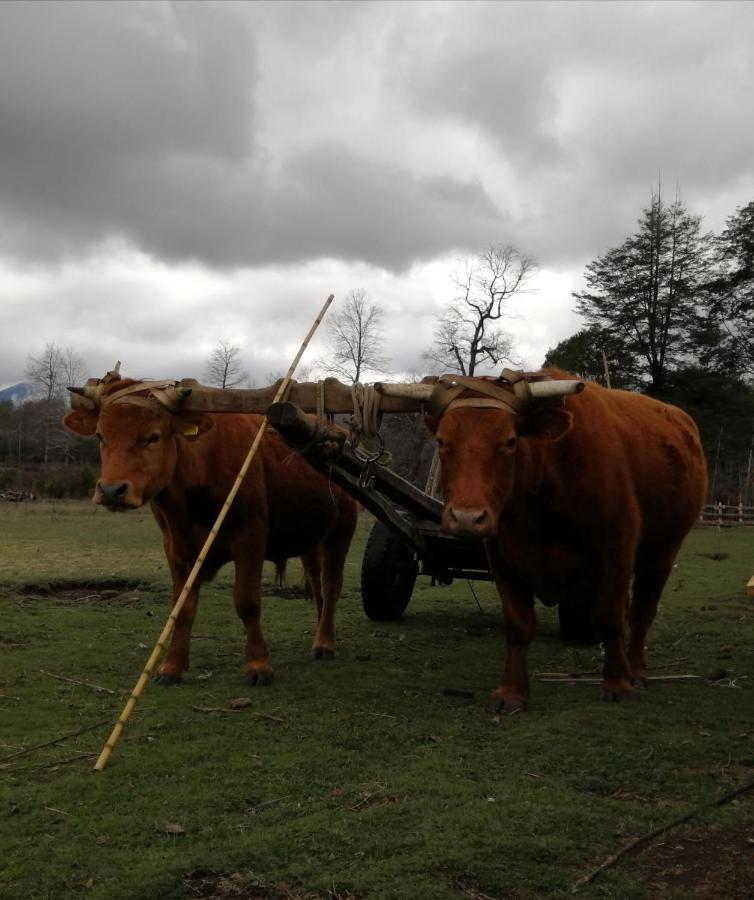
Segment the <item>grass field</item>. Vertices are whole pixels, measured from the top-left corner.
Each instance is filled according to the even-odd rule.
[[[277,677],[269,688],[250,688],[243,683],[241,630],[231,606],[229,569],[203,592],[192,648],[192,667],[182,686],[149,686],[104,774],[91,768],[165,621],[168,577],[158,532],[147,512],[113,516],[86,503],[0,504],[0,898],[104,900],[386,898],[554,898],[569,895],[572,885],[631,840],[754,778],[754,603],[743,590],[754,569],[754,529],[697,530],[690,536],[668,585],[649,643],[650,674],[696,674],[698,682],[655,683],[630,704],[602,704],[596,685],[534,682],[530,710],[499,722],[489,710],[489,696],[499,677],[504,645],[494,590],[485,584],[436,587],[420,582],[402,622],[379,624],[365,619],[358,596],[360,563],[368,522],[362,524],[348,563],[346,590],[339,611],[337,660],[316,662],[308,658],[315,613],[297,589],[266,599],[265,628]],[[750,897],[754,876],[754,801],[749,794],[703,813],[610,868],[579,892],[583,897]],[[597,671],[600,651],[561,643],[554,611],[539,607],[540,625],[531,656],[531,673]],[[98,723],[104,724],[48,746],[31,749]],[[299,588],[298,563],[290,566],[289,587]],[[243,697],[251,704],[231,710],[229,701]]]

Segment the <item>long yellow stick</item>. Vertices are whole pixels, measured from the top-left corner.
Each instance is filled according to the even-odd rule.
[[[137,703],[167,641],[174,630],[177,618],[188,595],[194,584],[208,552],[211,547],[256,454],[267,426],[265,419],[259,429],[236,479],[172,610],[142,673],[136,683],[122,712],[100,754],[94,766],[94,771],[103,771],[124,729],[125,725]],[[312,337],[325,315],[334,297],[331,293],[309,331],[278,389],[273,402],[279,402],[284,396],[296,368]]]

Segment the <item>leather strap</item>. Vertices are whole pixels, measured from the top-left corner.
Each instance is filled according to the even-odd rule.
[[[532,397],[524,372],[503,371],[504,384],[499,379],[491,380],[476,377],[445,375],[439,379],[433,391],[428,404],[428,413],[438,419],[452,406],[473,406],[485,408],[493,407],[506,409],[516,414],[522,414],[530,405]],[[460,399],[461,395],[468,390],[485,396]]]

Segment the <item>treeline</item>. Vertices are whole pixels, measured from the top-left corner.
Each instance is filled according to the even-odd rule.
[[[677,194],[669,203],[658,187],[641,213],[634,233],[586,266],[584,289],[572,295],[586,326],[548,351],[542,365],[556,366],[612,387],[644,392],[685,408],[699,424],[709,464],[711,501],[751,504],[754,446],[754,202],[735,210],[720,235],[702,229],[702,217],[688,211]],[[38,398],[17,407],[0,402],[0,488],[26,489],[53,496],[77,496],[90,490],[98,464],[96,444],[73,439],[60,423],[68,405],[66,385],[83,383],[87,374],[78,354],[49,343],[40,357],[30,357],[27,373]],[[512,301],[527,290],[536,264],[512,245],[491,245],[486,251],[463,262],[452,278],[456,294],[438,315],[432,345],[423,352],[424,365],[431,370],[472,375],[521,365],[510,335],[504,329]],[[382,311],[364,289],[352,290],[326,327],[327,351],[301,379],[334,375],[351,382],[388,376],[389,361],[383,351]],[[395,469],[423,486],[432,450],[417,417],[390,416],[382,429]],[[239,346],[221,340],[205,365],[204,381],[222,388],[247,384]]]
[[[688,410],[700,427],[709,465],[710,499],[731,503],[752,501],[752,455],[754,436],[754,202],[736,210],[720,235],[702,230],[702,218],[689,212],[678,197],[667,203],[658,188],[641,214],[636,232],[586,266],[585,289],[572,295],[587,326],[549,351],[544,362],[619,388],[642,391]]]
[[[30,492],[38,496],[58,498],[85,496],[93,490],[98,463],[97,444],[77,440],[65,430],[62,424],[62,417],[69,408],[67,398],[55,397],[51,400],[32,400],[15,407],[10,401],[0,402],[0,491],[12,490]]]
[[[34,389],[34,398],[16,406],[9,401],[0,401],[0,490],[26,491],[35,495],[57,498],[86,496],[94,486],[98,457],[96,446],[76,439],[62,426],[62,418],[69,407],[66,385],[78,383],[85,378],[83,361],[73,350],[61,348],[54,344],[47,344],[40,356],[29,356],[26,375]]]

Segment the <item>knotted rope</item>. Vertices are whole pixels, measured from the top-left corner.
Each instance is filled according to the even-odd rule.
[[[356,382],[351,386],[351,395],[353,407],[353,413],[349,422],[350,440],[355,453],[366,463],[379,461],[385,463],[389,461],[390,455],[385,451],[384,442],[379,432],[382,419],[381,406],[381,395],[375,389],[374,385],[366,385]],[[378,445],[375,452],[359,452],[358,448],[363,438],[376,439]]]

